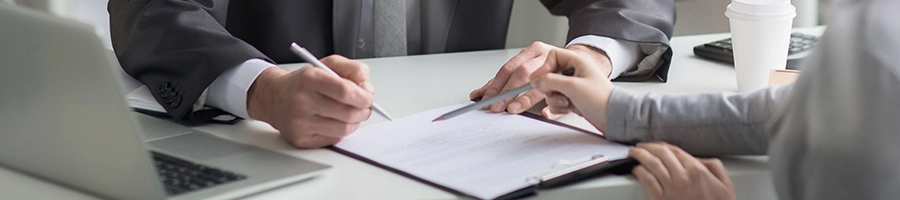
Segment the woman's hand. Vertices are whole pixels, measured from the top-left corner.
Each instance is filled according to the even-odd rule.
[[[555,49],[550,51],[544,64],[533,73],[535,76],[531,77],[531,83],[535,89],[545,95],[550,112],[554,114],[564,114],[570,112],[574,112],[584,117],[601,131],[605,131],[607,108],[607,103],[614,86],[608,78],[609,72],[598,66],[595,60],[573,50],[561,49]],[[576,71],[572,77],[550,72],[559,72],[573,67]]]
[[[697,159],[678,147],[662,142],[640,143],[629,151],[629,155],[639,161],[642,164],[634,168],[632,172],[642,184],[651,200],[718,200],[735,199],[734,187],[721,162],[717,159]]]

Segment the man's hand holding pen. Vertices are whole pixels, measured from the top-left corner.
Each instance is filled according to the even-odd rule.
[[[374,89],[368,84],[369,76],[368,66],[361,62],[348,59],[338,55],[332,55],[324,58],[320,61],[332,67],[340,77],[330,75],[324,70],[313,67],[305,67],[292,72],[280,68],[274,67],[265,70],[256,80],[248,91],[248,111],[251,118],[269,123],[291,144],[299,148],[318,148],[338,143],[340,139],[356,130],[362,122],[368,119],[373,111],[369,108],[374,100]]]
[[[613,85],[606,77],[610,73],[599,67],[595,59],[573,50],[563,49],[552,49],[548,54],[543,65],[534,70],[530,78],[531,82],[495,95],[488,98],[483,98],[478,102],[465,106],[442,115],[431,122],[446,120],[476,109],[494,105],[523,93],[536,92],[549,100],[547,110],[554,115],[561,115],[572,111],[585,117],[598,117],[593,120],[588,118],[591,123],[598,122],[603,124],[595,124],[598,128],[605,127],[605,115],[606,111],[605,104],[612,89]],[[585,116],[580,111],[578,105],[572,104],[567,94],[578,98],[580,104],[591,111],[602,112],[602,115],[594,113],[589,113]],[[593,101],[603,103],[602,108],[589,103]],[[602,101],[598,98],[606,97]],[[508,111],[512,114],[517,112]]]
[[[571,45],[564,49],[540,42],[536,42],[531,45],[512,58],[505,64],[501,68],[494,77],[483,86],[470,93],[470,99],[480,98],[485,99],[527,84],[535,71],[543,65],[548,57],[551,50],[569,50],[580,55],[593,60],[595,64],[593,66],[603,71],[607,78],[613,67],[605,52],[595,48],[579,44]],[[539,91],[531,90],[515,98],[509,98],[484,108],[496,112],[502,112],[507,111],[511,113],[521,113],[533,106],[545,98]],[[558,117],[559,115],[550,114],[548,106],[542,113],[544,116],[552,119]]]

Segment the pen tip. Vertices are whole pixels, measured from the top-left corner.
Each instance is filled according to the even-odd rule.
[[[440,121],[444,120],[443,116],[436,118],[433,120],[431,121],[434,122]]]

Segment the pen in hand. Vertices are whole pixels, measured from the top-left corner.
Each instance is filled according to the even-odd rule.
[[[296,54],[304,60],[312,65],[321,69],[335,76],[341,77],[328,67],[321,62],[313,55],[309,51],[295,43],[292,42],[290,49],[292,52]],[[382,108],[373,102],[371,106],[372,110],[381,116],[389,120],[389,121],[393,121],[392,117]]]
[[[514,89],[498,94],[497,95],[487,99],[483,99],[473,104],[468,105],[444,114],[433,120],[432,122],[440,121],[449,119],[457,116],[492,104],[503,100],[507,98],[516,96],[533,88],[533,86],[529,83]],[[568,76],[573,76],[576,68],[569,68],[559,73]]]

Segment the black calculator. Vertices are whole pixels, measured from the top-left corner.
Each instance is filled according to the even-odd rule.
[[[810,54],[812,49],[818,41],[818,36],[800,33],[792,33],[790,39],[790,45],[788,55],[786,69],[796,69],[800,59]],[[725,39],[695,46],[693,50],[695,55],[700,57],[732,64],[734,63],[733,56],[733,49],[731,41],[731,38]]]

